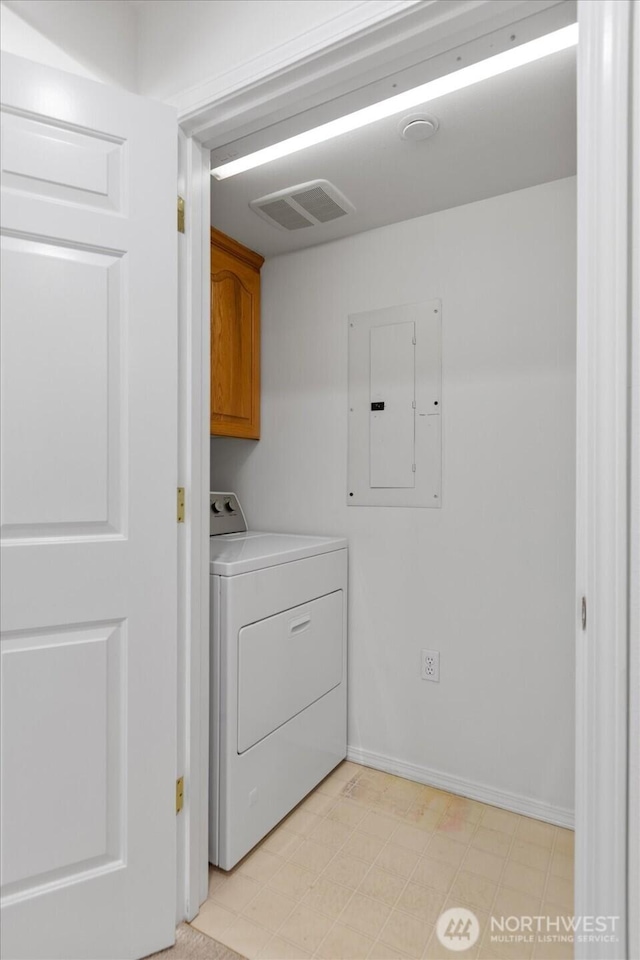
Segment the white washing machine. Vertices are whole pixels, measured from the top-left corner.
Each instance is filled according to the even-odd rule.
[[[244,514],[234,493],[212,493],[210,519],[211,675],[210,825],[209,860],[228,871],[346,756],[346,694],[347,544],[345,539],[247,531]]]

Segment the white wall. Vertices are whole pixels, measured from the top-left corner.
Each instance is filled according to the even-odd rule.
[[[139,8],[140,43],[139,54],[140,92],[159,99],[173,101],[187,90],[215,79],[217,92],[227,89],[230,75],[244,67],[244,81],[255,79],[256,69],[252,65],[259,57],[263,68],[267,59],[274,70],[300,54],[313,41],[312,32],[318,28],[326,28],[321,42],[330,43],[334,27],[336,34],[348,24],[351,29],[388,13],[389,9],[412,4],[416,0],[400,0],[396,4],[386,0],[251,0],[146,0]]]
[[[352,746],[561,808],[573,808],[575,324],[575,181],[574,177],[426,216],[267,261],[263,269],[263,378],[261,442],[212,439],[212,489],[236,489],[254,528],[349,535],[350,548],[350,682],[349,741]],[[347,313],[436,297],[443,301],[443,509],[346,508],[347,385]],[[420,681],[420,647],[441,650],[441,684]]]
[[[122,0],[2,0],[0,49],[88,77],[136,91],[153,98],[178,103],[186,92],[207,84],[208,93],[218,93],[230,86],[255,80],[261,73],[275,71],[303,55],[308,49],[331,44],[336,39],[412,4],[417,0],[144,0],[136,4]]]
[[[60,69],[131,90],[137,90],[137,49],[136,18],[133,6],[123,0],[4,0],[0,5],[0,49]]]

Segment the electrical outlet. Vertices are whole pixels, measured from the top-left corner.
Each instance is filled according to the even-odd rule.
[[[439,682],[440,678],[440,655],[439,651],[427,650],[421,650],[421,679],[435,682]]]

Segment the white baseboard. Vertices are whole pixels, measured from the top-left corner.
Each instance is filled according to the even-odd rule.
[[[570,829],[574,829],[574,814],[571,809],[557,806],[542,801],[506,791],[475,781],[465,779],[428,768],[350,746],[347,747],[347,759],[356,763],[417,782],[526,816]]]

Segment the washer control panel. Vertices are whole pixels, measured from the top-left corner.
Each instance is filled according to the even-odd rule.
[[[210,492],[210,536],[224,534],[241,533],[246,532],[247,528],[245,517],[237,497],[232,493],[226,493]]]

